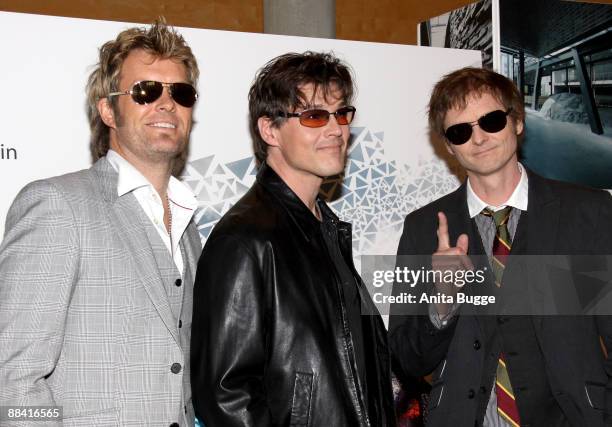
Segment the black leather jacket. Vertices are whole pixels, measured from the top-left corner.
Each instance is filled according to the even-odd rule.
[[[191,355],[193,399],[197,417],[210,427],[257,426],[395,426],[390,375],[390,363],[385,329],[380,316],[367,316],[368,321],[363,322],[368,376],[369,406],[356,377],[357,369],[341,288],[321,235],[320,224],[308,209],[271,168],[263,164],[257,176],[257,181],[247,193],[221,220],[210,235],[199,262],[195,286]],[[338,222],[341,251],[354,275],[358,277],[351,260],[351,224]],[[368,292],[359,278],[362,292]]]

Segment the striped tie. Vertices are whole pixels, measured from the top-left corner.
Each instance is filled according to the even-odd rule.
[[[496,285],[500,288],[502,282],[502,278],[507,258],[510,253],[512,242],[507,225],[512,207],[509,206],[496,212],[486,208],[482,212],[483,215],[492,217],[496,226],[496,234],[492,250],[492,267],[495,278]],[[520,419],[514,395],[506,366],[504,354],[502,352],[499,357],[496,375],[496,384],[497,410],[500,416],[511,425],[516,427],[520,427]]]

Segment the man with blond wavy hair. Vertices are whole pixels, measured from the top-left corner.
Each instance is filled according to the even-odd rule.
[[[95,164],[89,169],[30,183],[19,193],[7,216],[6,233],[0,249],[0,406],[42,406],[62,408],[56,419],[66,426],[103,425],[192,426],[194,422],[189,376],[189,345],[194,271],[201,244],[192,217],[197,203],[191,191],[173,176],[183,165],[190,135],[198,74],[197,62],[183,37],[161,20],[148,28],[129,28],[100,48],[99,62],[87,83],[88,115],[92,133],[91,146]]]

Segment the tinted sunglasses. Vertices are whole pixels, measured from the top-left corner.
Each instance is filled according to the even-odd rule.
[[[507,116],[512,111],[512,107],[506,111],[497,110],[487,113],[474,122],[461,123],[450,126],[444,133],[448,141],[455,145],[461,145],[467,142],[471,138],[473,126],[478,125],[483,131],[490,133],[495,133],[499,132],[505,128],[507,124]]]
[[[180,105],[187,108],[191,108],[195,103],[198,96],[196,90],[191,84],[185,83],[165,83],[156,81],[147,80],[136,82],[130,90],[122,92],[111,92],[108,97],[123,95],[130,95],[135,102],[141,105],[152,103],[161,97],[164,87],[167,87],[171,98]]]
[[[353,120],[356,108],[351,106],[347,106],[338,109],[338,110],[332,113],[323,109],[310,109],[299,113],[279,112],[277,116],[287,118],[298,117],[301,125],[312,128],[324,127],[329,121],[330,115],[334,115],[338,124],[341,125],[349,125]]]

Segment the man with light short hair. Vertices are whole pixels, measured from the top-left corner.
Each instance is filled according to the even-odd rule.
[[[211,233],[199,262],[195,288],[192,345],[192,380],[196,414],[206,425],[229,427],[256,426],[395,426],[390,377],[390,365],[384,325],[375,308],[370,308],[370,315],[362,315],[361,308],[373,306],[368,293],[352,262],[350,224],[340,221],[318,195],[323,179],[342,172],[345,166],[350,124],[356,111],[352,105],[353,79],[347,66],[331,54],[308,52],[287,54],[273,59],[260,70],[249,92],[249,114],[256,155],[261,163],[255,184],[225,215]]]
[[[198,74],[197,61],[182,36],[163,22],[155,22],[150,28],[129,28],[100,48],[99,63],[88,79],[87,90],[92,152],[95,162],[90,169],[34,182],[21,191],[8,212],[5,236],[0,249],[0,406],[56,406],[64,411],[58,419],[65,426],[194,426],[189,370],[189,345],[193,283],[201,243],[192,218],[197,203],[191,191],[171,174],[182,168],[189,140]]]
[[[448,74],[435,85],[429,102],[429,121],[432,132],[445,140],[447,149],[467,172],[467,180],[457,190],[409,214],[406,219],[398,250],[398,265],[427,258],[432,271],[464,272],[480,266],[477,271],[486,271],[487,282],[466,284],[459,292],[472,296],[484,291],[484,295],[509,297],[501,300],[505,305],[484,308],[449,300],[429,303],[429,313],[421,316],[390,316],[389,331],[395,372],[399,377],[422,376],[433,372],[427,419],[427,426],[479,426],[496,427],[521,426],[578,426],[601,427],[612,423],[612,359],[604,355],[599,339],[608,353],[612,350],[612,321],[610,316],[578,316],[579,312],[559,312],[572,315],[547,315],[541,310],[557,297],[562,297],[558,279],[551,282],[551,294],[528,312],[520,311],[532,301],[538,301],[541,282],[533,280],[531,273],[539,271],[518,268],[512,261],[527,260],[537,263],[556,257],[583,255],[590,262],[612,255],[612,199],[608,193],[541,178],[519,163],[517,151],[525,115],[522,98],[514,82],[488,69],[464,68]],[[437,281],[433,292],[446,296],[459,296],[456,284]],[[405,286],[396,283],[394,291],[401,292]],[[510,307],[513,311],[500,311],[499,307]],[[577,290],[587,284],[578,280]]]

